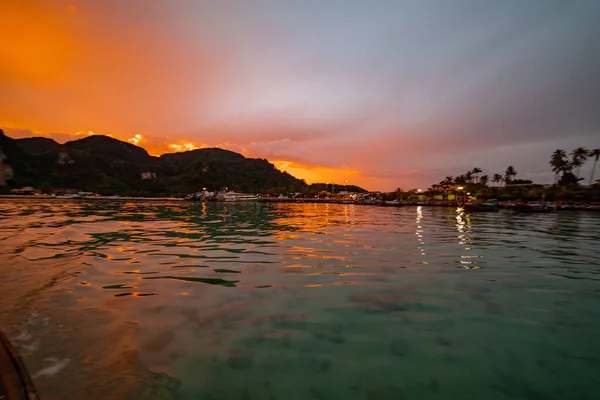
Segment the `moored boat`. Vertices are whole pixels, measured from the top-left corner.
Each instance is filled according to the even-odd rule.
[[[498,204],[491,203],[487,203],[483,202],[484,203],[466,203],[463,207],[465,211],[476,212],[492,212],[500,210],[498,209],[500,208],[496,205]]]
[[[228,202],[251,202],[260,201],[260,197],[256,195],[252,194],[241,193],[231,192],[226,192],[221,198],[220,196],[218,200]]]
[[[516,205],[516,203],[508,201],[502,201],[498,203],[500,209],[501,208],[514,209]]]
[[[524,204],[520,204],[515,206],[515,211],[523,213],[548,213],[556,211],[557,209],[556,205],[548,203],[528,203]]]
[[[561,211],[568,210],[574,210],[576,209],[574,205],[572,204],[561,204],[557,206],[557,210]]]
[[[386,206],[399,207],[402,205],[399,200],[393,200],[389,201],[384,201],[379,204],[382,206]]]

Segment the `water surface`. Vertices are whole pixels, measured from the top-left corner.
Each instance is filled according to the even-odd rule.
[[[319,204],[249,204],[14,200],[0,200],[0,324],[22,353],[43,399],[463,399],[597,399],[600,392],[600,213],[570,212],[539,215],[521,215],[506,211],[468,215],[454,209],[415,207],[392,208]]]

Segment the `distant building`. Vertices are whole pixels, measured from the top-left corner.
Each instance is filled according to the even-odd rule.
[[[75,162],[69,157],[68,153],[64,152],[60,152],[58,156],[57,163],[60,165],[65,165],[72,164]]]
[[[156,178],[156,174],[153,172],[147,171],[149,172],[142,172],[141,175],[141,179],[144,180],[152,179]]]

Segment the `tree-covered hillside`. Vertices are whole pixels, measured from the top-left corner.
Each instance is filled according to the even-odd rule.
[[[51,139],[39,137],[23,139],[10,139],[0,129],[0,149],[5,156],[5,163],[12,167],[15,175],[4,188],[5,191],[13,187],[34,186],[45,190],[67,188],[99,193],[105,195],[162,196],[183,195],[207,188],[211,190],[226,188],[238,191],[264,193],[306,192],[308,188],[305,182],[277,169],[268,160],[247,158],[240,154],[216,148],[201,149],[180,153],[165,154],[159,157],[150,156],[143,148],[105,136],[96,135],[61,144]]]

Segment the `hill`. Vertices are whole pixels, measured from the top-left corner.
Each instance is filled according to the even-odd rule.
[[[141,147],[106,136],[97,135],[61,144],[47,138],[11,139],[0,130],[0,149],[5,155],[5,161],[14,171],[14,177],[4,189],[27,186],[41,187],[47,190],[51,188],[70,188],[107,195],[160,196],[183,195],[201,190],[202,188],[215,189],[227,188],[238,191],[260,193],[306,192],[308,188],[305,182],[277,169],[268,160],[247,158],[240,154],[226,150],[215,148],[201,149],[180,153],[165,154],[159,157],[151,156]]]
[[[80,155],[90,157],[101,157],[102,159],[119,162],[123,162],[144,163],[148,162],[151,157],[146,150],[130,143],[121,141],[107,136],[99,135],[93,135],[78,140],[66,142],[63,146],[63,151],[72,151]]]
[[[61,145],[52,139],[43,137],[32,137],[30,138],[16,139],[15,141],[26,153],[33,154],[42,154],[53,151],[60,151]]]

